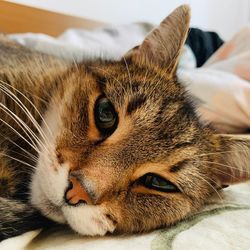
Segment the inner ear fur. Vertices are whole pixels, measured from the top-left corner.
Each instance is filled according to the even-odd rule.
[[[220,159],[220,163],[216,164],[214,173],[221,186],[225,185],[229,185],[243,182],[250,181],[250,135],[219,135],[217,136],[221,143],[221,146],[219,150]]]
[[[141,63],[148,63],[159,64],[170,74],[174,74],[176,70],[181,50],[185,42],[189,28],[190,18],[190,9],[188,5],[182,5],[176,9],[167,17],[161,22],[161,24],[150,33],[146,37],[142,44],[129,51],[124,57],[129,57]]]

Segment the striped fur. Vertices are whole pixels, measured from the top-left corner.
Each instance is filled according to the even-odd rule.
[[[249,179],[249,171],[248,167],[250,142],[245,139],[235,139],[217,134],[208,126],[200,122],[191,98],[176,77],[176,70],[178,59],[188,31],[190,12],[188,6],[181,6],[168,17],[154,30],[147,36],[142,44],[128,52],[120,61],[91,61],[73,64],[60,59],[32,51],[1,37],[0,46],[0,189],[0,239],[14,236],[29,230],[51,225],[48,219],[68,224],[79,233],[87,235],[103,235],[109,232],[122,233],[144,232],[173,224],[201,208],[208,198],[226,184],[231,184]],[[109,137],[103,136],[95,124],[94,109],[96,101],[101,95],[109,99],[118,115],[117,127]],[[176,193],[169,193],[151,189],[141,184],[141,178],[147,173],[153,173],[175,184],[180,190]],[[65,200],[65,191],[69,189],[71,178],[75,178],[88,195],[88,201],[76,206],[70,206]]]

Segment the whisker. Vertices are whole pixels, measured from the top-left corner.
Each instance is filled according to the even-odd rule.
[[[202,160],[198,162],[204,162],[212,164],[214,164],[227,167],[231,169],[239,170],[239,168],[235,167],[229,165],[216,162],[208,161],[207,161]],[[243,169],[241,170],[245,172],[247,173],[250,173],[250,171]]]
[[[212,155],[223,154],[230,153],[245,152],[249,152],[250,148],[249,150],[247,149],[243,149],[241,150],[234,150],[222,151],[214,152],[206,153],[194,156],[194,158],[203,157],[209,156]]]
[[[30,160],[34,163],[36,163],[38,159],[36,159],[36,160],[32,158],[27,155],[24,154],[17,151],[8,149],[8,152],[12,152],[25,158],[28,160]]]
[[[4,105],[1,102],[0,104],[0,108],[8,114],[19,126],[28,137],[33,145],[36,147],[36,145],[35,142],[42,147],[43,145],[41,141],[37,136],[27,125],[23,120],[16,115]],[[45,148],[46,150],[48,149],[46,148]],[[34,143],[34,139],[35,141]]]
[[[217,189],[214,187],[213,186],[210,182],[205,179],[205,177],[202,177],[200,173],[199,178],[200,178],[208,184],[217,195],[222,202],[223,202],[223,200]],[[207,175],[206,178],[208,178]],[[210,177],[209,179],[211,180]],[[215,183],[213,180],[212,181]]]
[[[28,134],[27,129],[28,128],[25,128],[26,123],[25,125],[24,125],[19,117],[16,115],[4,105],[1,102],[0,105],[1,110],[2,110],[14,120],[28,137],[35,146],[35,144],[33,140],[35,138],[30,137],[30,134]]]
[[[48,142],[46,136],[42,130],[40,126],[36,120],[30,112],[26,107],[19,99],[16,95],[11,92],[7,87],[3,86],[0,85],[0,89],[14,101],[28,117],[29,119],[33,124],[37,130],[43,138],[44,140]],[[29,102],[31,101],[26,97]],[[37,108],[32,104],[34,106],[35,110]],[[39,112],[38,109],[37,112]],[[40,112],[39,114],[41,115]]]
[[[132,92],[132,80],[131,75],[129,70],[129,66],[128,65],[125,57],[123,55],[123,59],[125,63],[128,74],[130,86],[131,94]]]
[[[27,109],[21,101],[8,89],[5,89],[7,88],[0,85],[2,91],[15,101],[17,104],[24,112],[29,118],[35,126],[37,129],[49,146],[51,146],[42,130],[40,126],[29,111]],[[14,114],[14,116],[12,111],[12,113],[12,117],[19,125],[21,128],[20,123],[21,123],[26,130],[30,133],[38,144],[38,145],[42,146],[48,153],[48,151],[47,147],[43,143],[37,136],[27,125],[27,124],[22,121],[19,120],[21,119]],[[32,142],[34,145],[34,141],[28,136],[29,138]],[[25,134],[27,135],[27,133],[25,130]],[[5,109],[7,108],[6,106]],[[15,117],[16,119],[13,118]],[[11,113],[10,111],[9,113]],[[17,121],[18,119],[18,123]]]
[[[1,137],[5,139],[6,140],[7,140],[14,145],[20,149],[28,155],[36,160],[38,160],[38,157],[37,157],[29,152],[19,145],[9,138],[5,136],[1,133],[0,132]]]
[[[25,138],[14,128],[11,126],[1,118],[0,117],[0,121],[1,121],[14,132],[21,138],[30,146],[37,152],[41,154],[42,152],[36,147],[32,144]]]
[[[32,165],[17,158],[11,156],[2,152],[0,154],[1,155],[5,157],[9,158],[23,164],[32,168],[33,169],[34,169],[36,168]]]
[[[234,172],[235,170],[239,171],[239,177],[238,177],[235,175],[233,175],[218,168],[214,167],[213,168],[222,173],[229,176],[233,179],[239,180],[240,182],[240,175],[241,177],[243,173],[246,173],[248,177],[249,175],[250,177],[250,172],[244,169],[241,169],[227,165],[214,162],[202,161],[200,162],[204,162],[217,165],[224,166],[228,167],[234,174],[236,172]]]
[[[48,130],[51,134],[52,136],[52,132],[49,127],[42,115],[35,105],[28,99],[26,95],[25,95],[19,90],[13,86],[1,80],[0,81],[0,82],[12,88],[13,89],[25,98],[31,105],[38,114],[44,123]],[[35,96],[36,97],[40,99],[38,100],[42,100],[44,102],[48,103],[48,102],[39,97]],[[12,92],[11,93],[19,100]],[[29,91],[25,90],[26,92],[30,93]],[[1,88],[1,84],[0,86]]]

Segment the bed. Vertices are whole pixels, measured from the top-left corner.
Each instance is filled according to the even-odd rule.
[[[156,230],[148,234],[125,236],[86,237],[78,235],[65,226],[41,230],[33,231],[17,237],[6,240],[0,243],[0,250],[6,250],[13,249],[18,250],[61,249],[134,249],[143,250],[172,249],[176,250],[183,249],[249,249],[250,243],[250,185],[247,183],[227,188],[209,200],[202,211],[170,228]],[[0,1],[0,32],[8,33],[10,38],[32,48],[46,53],[58,55],[70,60],[79,60],[90,57],[99,57],[118,58],[127,50],[140,43],[145,35],[152,29],[152,25],[143,23],[120,26],[103,24],[104,23],[87,19],[74,17],[25,6],[4,1]],[[181,81],[186,84],[191,93],[197,97],[201,103],[199,111],[203,118],[211,121],[220,131],[234,133],[241,133],[250,127],[249,102],[250,87],[249,83],[250,79],[246,76],[232,71],[232,65],[239,56],[241,61],[244,53],[244,65],[249,65],[250,37],[249,27],[232,40],[234,44],[239,43],[244,40],[246,45],[241,44],[240,49],[236,49],[225,56],[227,47],[218,52],[201,69],[196,69],[188,51],[183,52],[178,74]],[[226,110],[223,101],[215,102],[213,98],[217,97],[218,88],[223,91],[225,99],[231,107]],[[224,57],[220,58],[223,53]]]

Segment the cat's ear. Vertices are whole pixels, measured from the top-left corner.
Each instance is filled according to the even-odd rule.
[[[159,64],[164,67],[169,74],[174,73],[176,70],[180,53],[183,46],[185,42],[189,28],[190,18],[190,9],[188,5],[182,5],[176,9],[167,17],[161,22],[161,24],[150,33],[146,37],[142,44],[129,51],[124,57],[131,57],[136,60],[140,62]]]
[[[250,136],[245,135],[239,136],[241,135],[218,135],[220,142],[221,140],[221,145],[219,150],[220,160],[221,161],[213,166],[213,173],[219,182],[221,186],[234,184],[250,180]]]

